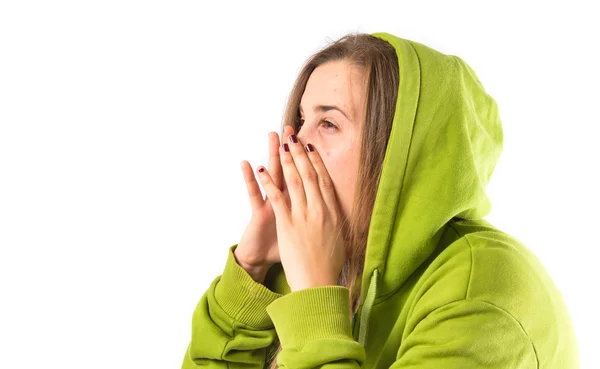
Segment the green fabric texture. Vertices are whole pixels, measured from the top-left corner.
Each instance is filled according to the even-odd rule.
[[[216,278],[202,297],[192,316],[192,335],[181,368],[262,368],[274,342],[279,339],[283,348],[276,360],[281,368],[403,368],[438,369],[491,368],[502,369],[529,368],[552,369],[579,368],[579,353],[571,318],[563,298],[543,264],[522,242],[497,228],[483,218],[492,210],[485,189],[503,149],[503,134],[497,103],[484,89],[473,70],[459,57],[442,53],[420,43],[382,32],[371,34],[388,42],[395,48],[399,61],[400,82],[394,119],[369,230],[364,272],[361,278],[361,304],[355,316],[350,316],[350,291],[344,286],[325,286],[290,292],[280,263],[270,270],[264,285],[255,282],[235,261],[232,244],[223,274]]]

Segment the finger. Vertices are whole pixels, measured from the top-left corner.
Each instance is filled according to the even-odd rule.
[[[296,135],[289,135],[289,153],[293,160],[298,175],[302,182],[305,193],[305,206],[315,209],[318,207],[325,207],[325,205],[318,182],[318,174],[312,164],[302,143]]]
[[[296,167],[291,151],[293,145],[299,145],[290,143],[283,143],[280,149],[280,155],[283,171],[288,193],[290,197],[292,206],[291,207],[293,213],[299,212],[304,214],[307,204],[307,197],[302,177],[301,176]]]
[[[307,201],[307,206],[311,206],[311,203],[316,205],[318,203],[323,204],[323,201],[318,184],[317,173],[313,167],[311,162],[307,155],[306,148],[294,132],[293,127],[291,131],[298,143],[293,143],[291,137],[287,136],[287,142],[291,145],[290,148],[294,162],[302,179],[306,191]]]
[[[272,179],[268,171],[264,166],[260,166],[257,170],[258,175],[259,179],[271,203],[273,210],[278,221],[289,221],[290,217],[288,208],[283,194],[275,184]]]
[[[282,136],[282,145],[285,141],[285,143],[289,143],[290,142],[289,137],[291,134],[295,134],[293,126],[289,125],[287,126],[285,126],[284,129]]]
[[[289,139],[288,140],[289,135],[294,133],[294,129],[293,126],[289,125],[285,125],[283,128],[281,136],[282,138],[282,143],[287,143]],[[283,182],[281,187],[280,188],[284,194],[286,198],[287,203],[290,209],[291,209],[291,201],[288,188],[287,183],[285,179],[282,174],[282,180]],[[281,150],[281,146],[277,150]]]
[[[268,169],[276,186],[281,189],[282,188],[283,176],[281,164],[279,154],[279,150],[280,142],[278,134],[275,132],[269,132],[269,165]]]
[[[285,125],[283,129],[281,137],[282,137],[282,141],[278,148],[278,151],[282,150],[281,149],[281,144],[285,142],[286,143],[288,142],[288,138],[290,134],[294,133],[293,127],[289,125]],[[286,181],[284,180],[283,179],[283,174],[282,176],[282,180],[283,182],[281,187],[280,188],[286,195],[288,194]],[[289,200],[289,195],[288,198]]]
[[[322,158],[314,145],[308,143],[305,147],[307,156],[317,174],[318,180],[317,182],[319,187],[321,198],[332,213],[339,214],[340,210],[339,204],[337,199],[333,182],[322,160]],[[312,148],[312,152],[308,150]]]
[[[251,165],[245,159],[240,164],[246,185],[252,209],[258,209],[263,206],[264,202],[263,196],[261,192],[253,171]]]

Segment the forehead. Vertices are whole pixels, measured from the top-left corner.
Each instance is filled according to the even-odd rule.
[[[343,61],[332,61],[321,65],[312,72],[307,82],[301,101],[302,108],[305,113],[312,109],[313,105],[337,105],[349,115],[351,119],[355,120],[363,105],[364,95],[364,83],[362,79],[362,75],[358,69]]]

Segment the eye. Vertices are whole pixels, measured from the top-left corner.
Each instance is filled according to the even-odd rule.
[[[332,123],[329,121],[325,120],[321,120],[321,123],[325,123],[326,127],[326,129],[330,130],[334,130],[337,129],[337,126],[336,126]],[[297,121],[297,130],[299,131],[302,126],[304,122],[304,119],[300,118],[297,118],[296,123]]]
[[[337,129],[337,126],[336,126],[332,123],[326,120],[322,120],[323,123],[326,123],[327,129]]]

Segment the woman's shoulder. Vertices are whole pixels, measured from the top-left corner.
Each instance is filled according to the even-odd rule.
[[[457,220],[449,223],[449,228],[453,235],[451,242],[444,246],[431,265],[435,268],[464,269],[463,277],[465,278],[465,299],[479,299],[515,309],[520,304],[528,304],[534,301],[547,301],[551,303],[560,294],[550,274],[541,261],[529,247],[516,237],[505,232],[494,226],[486,220]]]
[[[492,309],[501,310],[512,317],[522,328],[533,344],[543,351],[548,350],[545,355],[552,356],[552,348],[559,350],[572,350],[575,343],[575,335],[572,320],[563,296],[547,268],[529,247],[516,237],[495,227],[485,220],[478,221],[460,221],[451,225],[456,239],[438,255],[457,270],[462,268],[464,295],[464,299],[488,305]],[[448,268],[447,273],[452,275],[452,268]]]

